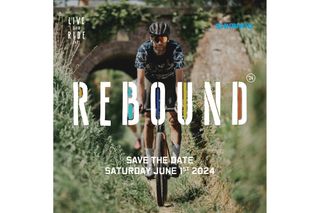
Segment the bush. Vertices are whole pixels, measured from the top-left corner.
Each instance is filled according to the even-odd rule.
[[[76,49],[76,45],[63,45],[55,33],[54,56],[54,74],[53,78],[54,88],[54,212],[122,212],[125,210],[131,212],[151,212],[156,211],[156,205],[148,189],[148,185],[137,176],[113,175],[104,175],[104,168],[107,166],[125,166],[123,150],[112,143],[112,138],[108,136],[106,132],[93,118],[93,114],[90,107],[88,110],[89,126],[84,127],[80,124],[79,126],[73,126],[73,109],[72,82],[70,63],[73,54]]]

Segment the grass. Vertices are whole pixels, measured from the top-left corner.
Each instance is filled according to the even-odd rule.
[[[73,121],[72,76],[72,70],[70,66],[70,60],[77,46],[69,45],[62,45],[57,34],[55,34],[54,65],[54,147],[54,211],[57,212],[130,212],[157,212],[157,206],[149,191],[147,183],[137,176],[115,175],[104,175],[104,168],[107,166],[125,166],[124,153],[120,146],[116,145],[105,129],[94,120],[92,110],[88,107],[89,126],[83,127],[81,121],[79,126],[74,126],[72,122]]]
[[[99,70],[89,75],[87,82],[88,87],[92,95],[90,98],[91,100],[91,105],[93,109],[94,115],[98,120],[100,116],[100,82],[108,81],[111,82],[111,88],[106,89],[106,95],[110,98],[110,102],[106,106],[106,110],[107,114],[106,117],[111,121],[112,125],[106,128],[115,140],[119,141],[117,140],[122,137],[122,133],[125,129],[125,125],[124,127],[121,123],[122,119],[122,110],[118,110],[122,108],[122,81],[132,81],[132,78],[124,72],[119,70],[107,69],[102,69],[104,70]]]

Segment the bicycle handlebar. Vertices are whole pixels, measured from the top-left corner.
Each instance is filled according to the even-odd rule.
[[[166,112],[177,112],[177,109],[175,107],[171,108],[167,108],[166,106],[165,111]],[[144,109],[140,112],[141,114],[145,112],[151,112],[151,108],[146,108],[148,109]]]

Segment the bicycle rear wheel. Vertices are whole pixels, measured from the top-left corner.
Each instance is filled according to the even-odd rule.
[[[156,175],[156,182],[157,200],[158,206],[163,206],[165,201],[166,201],[167,197],[168,184],[167,183],[167,176],[166,174],[162,174],[160,173],[165,173],[165,167],[164,163],[160,162],[157,161],[156,166],[158,172]],[[155,156],[156,154],[157,159],[159,159],[165,156],[163,133],[157,133],[156,138],[156,151]]]

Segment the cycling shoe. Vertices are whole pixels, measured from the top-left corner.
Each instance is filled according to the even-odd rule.
[[[175,178],[179,177],[179,176],[181,172],[181,171],[180,167],[176,164],[172,164],[170,165],[171,171],[171,176]]]
[[[154,171],[153,166],[151,167],[146,167],[146,170],[145,177],[150,180],[150,179],[154,179]]]

